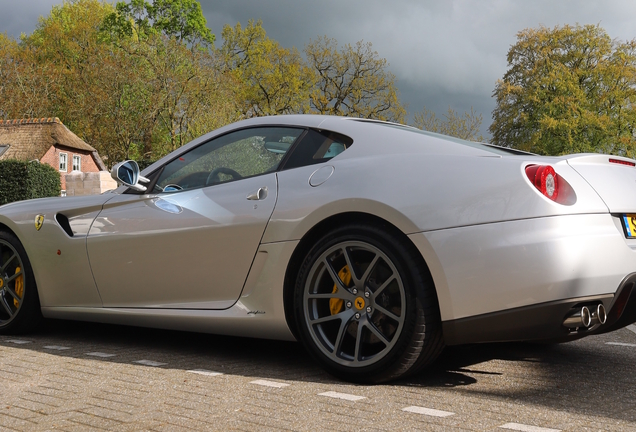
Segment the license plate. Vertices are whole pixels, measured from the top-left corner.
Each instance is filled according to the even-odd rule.
[[[636,238],[636,214],[625,214],[627,215],[623,215],[623,224],[625,229],[625,233],[628,238]]]

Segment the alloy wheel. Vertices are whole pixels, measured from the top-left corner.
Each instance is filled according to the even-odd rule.
[[[24,281],[24,266],[19,254],[13,246],[4,240],[0,239],[0,327],[4,327],[8,324],[15,318],[23,304],[25,286]]]
[[[395,265],[387,255],[372,244],[361,241],[344,241],[329,247],[316,260],[309,271],[303,293],[304,316],[310,335],[323,354],[336,363],[351,367],[364,367],[382,360],[391,350],[398,340],[404,326],[406,315],[406,299],[403,281]]]

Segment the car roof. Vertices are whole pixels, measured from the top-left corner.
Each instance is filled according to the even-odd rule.
[[[350,158],[364,156],[403,153],[421,153],[472,156],[478,156],[501,157],[505,155],[524,153],[511,149],[500,148],[489,144],[479,143],[421,130],[411,126],[377,120],[338,116],[307,114],[292,114],[249,118],[222,127],[193,140],[179,149],[181,154],[209,140],[235,130],[252,127],[267,126],[292,126],[335,132],[348,136],[353,140],[354,144],[350,150],[341,154],[338,158]],[[175,154],[169,154],[146,169],[146,173],[150,172],[160,165],[174,158]]]

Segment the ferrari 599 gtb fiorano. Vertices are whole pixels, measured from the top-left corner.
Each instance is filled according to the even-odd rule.
[[[569,340],[614,330],[636,321],[636,161],[622,157],[596,154],[543,157],[510,149],[459,140],[399,125],[360,119],[322,116],[280,116],[245,120],[214,131],[173,152],[140,173],[136,163],[128,161],[115,165],[113,175],[123,186],[103,195],[32,200],[0,206],[0,333],[27,332],[43,317],[104,322],[241,336],[301,341],[313,357],[334,375],[357,382],[380,382],[415,373],[433,361],[445,345],[500,341]]]

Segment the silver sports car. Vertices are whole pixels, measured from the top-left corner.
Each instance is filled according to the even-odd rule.
[[[214,131],[173,152],[140,173],[137,164],[128,160],[113,167],[113,175],[123,186],[103,195],[32,200],[0,206],[0,332],[11,333],[31,330],[42,317],[94,321],[241,336],[301,341],[313,357],[335,376],[358,382],[380,382],[415,373],[433,361],[444,346],[480,342],[541,340],[564,341],[617,329],[636,321],[636,162],[627,158],[597,154],[546,157],[443,136],[400,125],[362,119],[319,116],[280,116],[245,120]]]

